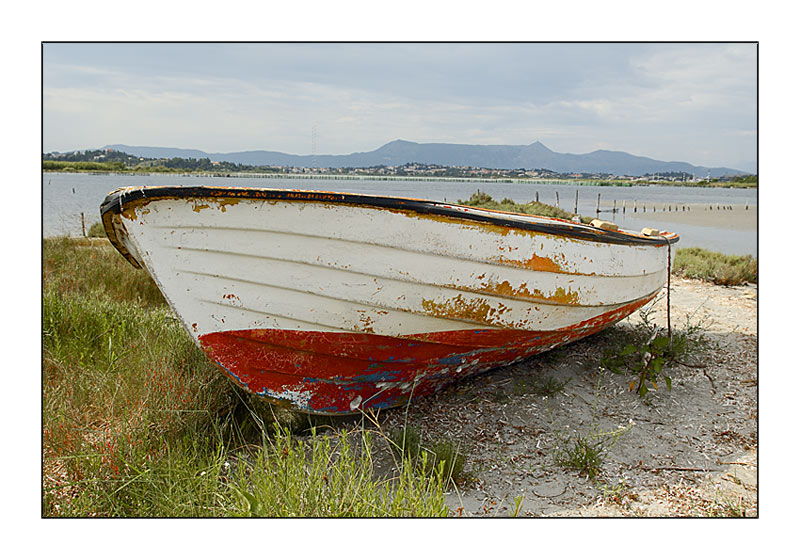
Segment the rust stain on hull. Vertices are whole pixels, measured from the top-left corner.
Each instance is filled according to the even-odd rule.
[[[537,288],[529,289],[526,282],[515,289],[507,280],[500,283],[494,282],[488,282],[480,286],[481,290],[500,296],[528,299],[532,301],[539,301],[564,305],[580,305],[580,295],[576,292],[559,287],[551,294],[546,294]]]
[[[534,254],[529,259],[513,259],[499,256],[494,260],[499,264],[536,271],[569,274],[574,274],[560,265],[551,258]]]
[[[428,299],[422,299],[421,303],[423,311],[431,316],[436,317],[470,321],[490,325],[497,323],[497,319],[510,309],[501,304],[494,308],[486,299],[467,300],[460,294],[443,302],[438,302]]]

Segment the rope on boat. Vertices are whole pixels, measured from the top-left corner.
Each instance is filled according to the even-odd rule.
[[[665,236],[661,236],[666,240],[667,254],[667,320],[668,336],[671,342],[672,337],[671,332],[670,300],[671,284],[670,280],[671,278],[671,246],[669,242]]]

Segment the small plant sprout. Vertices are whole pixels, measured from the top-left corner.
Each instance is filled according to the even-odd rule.
[[[661,329],[650,322],[649,310],[641,314],[645,332],[651,331],[647,341],[637,343],[635,333],[632,337],[633,341],[626,344],[621,348],[616,346],[605,350],[600,364],[603,368],[618,374],[634,374],[629,384],[629,391],[635,391],[643,398],[651,389],[657,391],[662,380],[669,391],[672,389],[672,378],[666,374],[665,367],[673,363],[688,365],[683,362],[686,356],[700,349],[704,343],[701,326],[692,326],[688,316],[686,328],[677,332],[673,331],[671,335],[662,333]]]
[[[524,495],[520,496],[516,496],[514,499],[514,506],[512,512],[512,517],[518,517],[521,511],[524,500]]]

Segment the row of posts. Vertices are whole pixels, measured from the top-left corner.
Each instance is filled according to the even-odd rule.
[[[617,200],[613,200],[613,204],[610,210],[600,208],[601,194],[597,194],[596,214],[599,215],[601,211],[616,213],[621,210],[622,214],[626,213],[626,209],[627,201],[623,199],[621,208],[617,208]],[[671,204],[663,204],[662,211],[691,211],[691,205],[682,204]],[[715,205],[710,203],[707,210],[733,210],[733,205],[723,205],[718,203]],[[647,207],[644,202],[640,204],[634,199],[632,212],[636,213],[640,208],[643,213],[647,211]],[[574,209],[573,213],[578,215],[578,205],[579,191],[576,189],[575,196]],[[555,191],[556,207],[560,207],[559,192]],[[539,203],[539,192],[536,190],[536,202]],[[657,212],[656,205],[652,203],[652,211]],[[745,204],[745,210],[749,210],[749,202]]]

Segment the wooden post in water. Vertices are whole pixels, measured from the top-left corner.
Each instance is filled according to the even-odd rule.
[[[623,200],[622,211],[623,214],[625,214],[626,210],[626,200]]]
[[[614,199],[612,209],[612,214],[616,214],[617,209],[616,208],[616,199]]]
[[[556,207],[560,207],[559,204],[559,195],[558,191],[555,192],[556,200]]]
[[[578,214],[578,189],[576,189],[575,198],[574,214]]]
[[[535,199],[536,203],[539,203],[539,193],[540,192],[536,191]]]
[[[600,199],[601,195],[602,194],[598,193],[597,198],[596,215],[599,215],[600,209]]]
[[[83,212],[81,212],[81,221],[82,231],[83,237],[87,237],[86,233],[85,224],[85,217]]]

